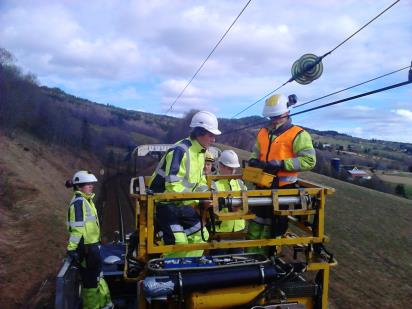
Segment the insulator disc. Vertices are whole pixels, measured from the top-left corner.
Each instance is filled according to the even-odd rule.
[[[291,72],[293,77],[295,81],[301,84],[308,84],[320,77],[323,71],[323,65],[320,58],[313,54],[305,54],[295,62],[292,66]]]

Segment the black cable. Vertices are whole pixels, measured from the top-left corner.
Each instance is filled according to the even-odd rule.
[[[285,117],[289,117],[301,114],[315,110],[334,105],[355,99],[366,96],[384,91],[403,86],[407,85],[412,83],[412,79],[408,80],[408,81],[392,85],[386,87],[363,93],[343,99],[335,101],[312,108],[308,109],[285,116]],[[259,125],[265,124],[269,122],[270,121],[266,119],[264,120],[260,120],[250,125],[235,129],[227,132],[223,132],[220,136],[231,134],[236,132],[237,133],[245,129],[253,127]]]
[[[261,101],[273,93],[281,88],[289,82],[285,82],[285,83],[281,85],[277,88],[265,95],[247,107],[230,118],[232,119],[247,110],[251,107],[255,105],[259,102]]]
[[[278,90],[284,86],[288,83],[291,82],[302,75],[306,72],[310,70],[327,56],[331,54],[334,51],[341,46],[358,33],[388,10],[401,0],[397,0],[380,13],[351,35],[331,50],[326,53],[322,56],[318,57],[317,61],[310,66],[305,67],[305,69],[296,76],[293,76],[284,83],[266,95],[245,108],[240,112],[234,115],[231,119],[239,115],[253,106],[271,94]]]
[[[412,83],[412,81],[408,81],[381,88],[371,91],[357,95],[347,98],[339,100],[329,103],[325,104],[312,108],[302,111],[290,114],[290,116],[293,116],[301,114],[315,110],[334,105],[348,101],[362,97],[377,93],[388,90],[406,85]]]
[[[340,90],[323,96],[309,101],[298,105],[293,106],[291,107],[295,108],[301,107],[308,104],[325,98],[339,93],[356,87],[376,80],[390,75],[401,71],[409,68],[411,66],[407,66],[402,68],[391,72],[374,78],[357,84]]]
[[[324,55],[323,54],[322,58],[330,54],[345,43],[354,36],[366,27],[371,23],[378,18],[392,7],[400,1],[401,0],[397,0],[394,2],[384,10],[363,26],[346,39]]]
[[[170,112],[175,104],[178,100],[183,94],[187,88],[197,75],[211,56],[233,26],[239,18],[250,3],[253,0],[249,0],[243,8],[229,27],[208,55],[186,85],[176,98],[169,108],[166,113],[166,115]]]

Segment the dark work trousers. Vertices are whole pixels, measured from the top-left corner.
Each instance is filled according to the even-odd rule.
[[[100,255],[100,248],[98,243],[94,244],[84,245],[84,258],[86,265],[85,267],[81,266],[80,269],[81,279],[82,277],[83,288],[97,288],[98,282],[102,268],[102,265]]]
[[[167,245],[175,244],[175,238],[172,232],[185,232],[188,236],[200,230],[200,220],[199,216],[192,206],[178,206],[175,204],[157,204],[156,209],[157,229],[163,233],[163,242]]]
[[[271,220],[272,232],[272,236],[277,237],[283,235],[287,231],[288,225],[288,216],[282,216],[274,215],[273,212],[272,206],[252,206],[251,211],[257,216],[262,218]],[[282,187],[279,189],[287,189],[296,188],[299,186],[296,184],[290,184]],[[288,205],[280,205],[280,210],[288,210]]]

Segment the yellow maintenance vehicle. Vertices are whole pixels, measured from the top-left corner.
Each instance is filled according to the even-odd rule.
[[[324,231],[326,197],[334,193],[334,189],[299,179],[296,189],[270,189],[276,177],[258,168],[246,166],[239,175],[231,175],[229,179],[243,179],[249,190],[217,192],[212,189],[212,181],[230,176],[206,176],[209,190],[202,192],[166,193],[153,193],[148,187],[149,176],[139,176],[131,179],[129,189],[133,202],[135,226],[130,229],[136,231],[127,235],[121,215],[119,229],[120,239],[101,245],[101,255],[103,263],[103,274],[109,285],[112,300],[116,308],[255,308],[326,309],[328,304],[328,291],[330,268],[338,263],[323,245],[329,240]],[[163,200],[171,203],[184,200],[209,201],[201,204],[211,205],[206,209],[198,209],[203,224],[207,224],[210,236],[204,243],[191,244],[163,245],[156,227],[156,208]],[[246,240],[246,232],[214,233],[216,222],[237,219],[251,220],[256,216],[250,211],[251,207],[271,207],[274,217],[288,217],[288,231],[281,236],[257,240]],[[59,309],[81,308],[81,286],[79,270],[67,257],[57,277],[55,307]],[[246,248],[263,247],[270,248],[269,255],[250,253],[223,255],[215,255],[213,249],[238,248]],[[144,156],[153,151],[158,158],[172,145],[144,145],[138,147],[138,156]],[[164,253],[204,249],[204,257],[162,258]]]
[[[130,193],[135,202],[135,210],[136,234],[129,238],[126,250],[124,273],[124,280],[136,288],[136,307],[140,309],[149,308],[297,308],[327,308],[330,267],[337,264],[332,254],[327,251],[324,246],[328,239],[324,232],[326,197],[334,192],[334,189],[299,180],[297,188],[289,189],[269,189],[274,176],[252,167],[244,167],[242,175],[231,175],[230,179],[236,178],[244,180],[252,189],[257,185],[262,189],[257,190],[217,192],[210,190],[205,192],[175,193],[153,193],[147,188],[148,177],[141,176],[132,179],[130,185]],[[162,201],[174,202],[183,200],[208,200],[212,202],[207,210],[200,210],[201,214],[207,213],[211,224],[209,239],[204,243],[177,245],[163,245],[156,231],[156,205]],[[251,206],[272,208],[274,216],[284,216],[288,218],[289,230],[280,237],[257,240],[245,240],[245,232],[221,233],[213,233],[213,222],[238,219],[252,220],[255,216],[250,210]],[[269,256],[250,253],[213,256],[213,249],[234,248],[249,248],[252,247],[270,247],[272,252]],[[204,256],[195,258],[162,258],[162,254],[173,251],[205,250]],[[227,176],[207,176],[209,188],[213,180],[227,178]],[[223,212],[222,207],[232,207],[237,211]]]

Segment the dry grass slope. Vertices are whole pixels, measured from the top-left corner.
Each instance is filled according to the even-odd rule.
[[[65,253],[65,247],[67,239],[66,224],[66,217],[67,205],[72,192],[64,187],[65,180],[70,177],[75,169],[82,167],[97,170],[96,160],[87,155],[83,155],[77,158],[66,150],[60,148],[45,146],[27,136],[19,136],[12,140],[0,135],[0,147],[1,151],[0,164],[0,308],[13,308],[41,306],[54,307],[49,303],[43,303],[50,301],[55,282],[55,276]]]

